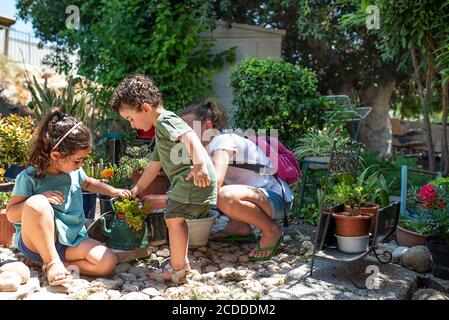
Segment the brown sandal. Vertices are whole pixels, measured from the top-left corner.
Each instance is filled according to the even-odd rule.
[[[53,261],[48,262],[50,263],[44,264],[42,266],[42,270],[47,279],[50,286],[54,286],[67,284],[71,284],[73,281],[73,277],[69,271],[67,270],[64,272],[57,272],[52,274],[52,278],[48,277],[47,271],[50,267],[58,263],[63,264],[61,260],[55,260]],[[54,280],[54,277],[60,274],[66,274],[65,278],[57,280]]]
[[[179,270],[174,270],[170,263],[166,263],[163,267],[150,272],[151,273],[149,274],[154,276],[154,278],[150,276],[150,279],[154,281],[161,282],[171,282],[175,284],[179,284],[186,283],[187,281],[186,276],[186,272],[185,267],[184,267]],[[168,271],[170,275],[170,280],[165,280],[164,277],[164,269]]]

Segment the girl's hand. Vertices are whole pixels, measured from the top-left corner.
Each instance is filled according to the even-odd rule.
[[[187,175],[186,180],[190,180],[193,175],[194,179],[194,185],[200,187],[209,187],[210,185],[210,181],[206,166],[202,165],[194,165],[194,166],[191,172]]]
[[[112,191],[111,196],[118,196],[122,198],[132,198],[132,194],[130,190],[122,189],[120,189],[114,188],[113,193]]]
[[[62,204],[64,201],[64,196],[62,192],[55,190],[51,190],[42,193],[40,193],[46,197],[50,204],[57,205]]]

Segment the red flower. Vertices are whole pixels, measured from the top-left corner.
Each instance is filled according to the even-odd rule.
[[[446,206],[446,202],[443,200],[439,200],[438,202],[438,206],[441,208],[445,208]]]
[[[438,196],[437,191],[435,187],[431,185],[425,185],[420,188],[418,192],[418,195],[421,201],[431,201],[435,200]]]

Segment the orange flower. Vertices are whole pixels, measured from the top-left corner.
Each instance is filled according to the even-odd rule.
[[[111,168],[105,168],[102,172],[102,177],[105,179],[110,179],[113,175],[114,177],[114,170]]]
[[[425,207],[430,209],[434,207],[435,205],[436,204],[432,201],[426,201],[424,204]]]
[[[438,203],[438,206],[441,208],[445,208],[446,206],[446,202],[444,200],[440,200]]]
[[[0,168],[0,176],[3,176],[5,174],[6,170],[4,168]]]

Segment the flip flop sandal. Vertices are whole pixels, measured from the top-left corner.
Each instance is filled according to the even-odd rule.
[[[69,271],[63,272],[56,272],[52,274],[53,278],[52,280],[47,274],[48,269],[52,266],[58,263],[64,264],[60,260],[56,260],[42,265],[42,270],[47,279],[50,286],[54,286],[67,284],[71,284],[73,281],[73,277]],[[54,277],[60,274],[65,274],[66,276],[65,278],[57,280],[54,280]]]
[[[249,235],[239,235],[224,229],[221,229],[216,232],[213,234],[222,233],[223,233],[227,235],[227,237],[219,238],[214,238],[216,239],[211,238],[212,241],[223,242],[233,242],[231,241],[240,242],[251,242],[256,240],[256,236],[252,233]]]
[[[281,235],[274,246],[270,247],[260,248],[260,244],[258,241],[257,244],[256,250],[257,252],[264,251],[271,251],[270,255],[269,255],[265,257],[251,257],[250,255],[249,259],[252,261],[265,261],[269,260],[275,255],[279,248],[283,240],[283,236]]]
[[[174,270],[170,263],[167,263],[163,268],[159,268],[149,273],[155,277],[150,277],[151,280],[159,282],[171,282],[175,284],[182,284],[187,282],[185,269],[183,268],[179,270]],[[165,280],[164,277],[164,270],[168,271],[170,275],[170,280]]]

